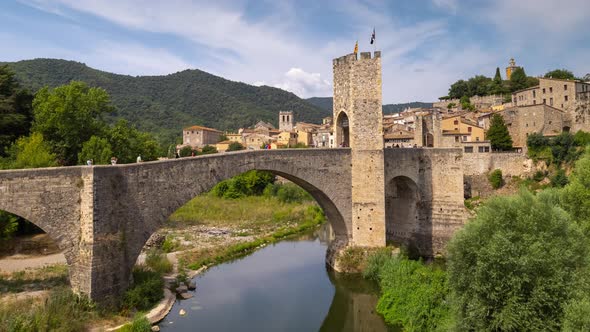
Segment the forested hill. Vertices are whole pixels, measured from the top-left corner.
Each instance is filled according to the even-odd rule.
[[[138,77],[114,74],[93,69],[82,63],[71,61],[52,59],[34,59],[7,64],[16,73],[17,81],[34,92],[44,86],[54,87],[68,83],[73,80],[83,81],[90,85],[104,88],[110,95],[114,104],[118,110],[113,118],[125,118],[142,130],[154,133],[161,142],[170,143],[181,136],[181,129],[189,125],[202,125],[223,130],[230,130],[252,125],[260,120],[277,124],[279,111],[294,111],[296,121],[320,123],[323,117],[331,115],[331,109],[327,111],[311,104],[291,93],[280,89],[265,86],[259,87],[224,79],[199,70],[188,70],[164,76],[142,76]]]
[[[427,108],[432,107],[433,103],[417,102],[410,102],[412,103],[390,104],[383,105],[382,109],[384,114],[391,114],[400,112],[407,108],[420,108],[422,107]],[[325,110],[330,111],[330,116],[332,111],[333,105],[333,101],[332,97],[313,97],[306,100],[312,104]]]

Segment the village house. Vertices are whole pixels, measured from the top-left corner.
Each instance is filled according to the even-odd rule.
[[[453,142],[471,142],[484,141],[485,137],[485,133],[484,128],[480,127],[476,122],[466,119],[464,114],[458,114],[454,115],[449,115],[442,118],[441,125],[443,136],[453,136]]]
[[[225,152],[229,149],[229,145],[234,142],[228,140],[224,140],[226,141],[218,142],[215,146],[218,152]]]
[[[414,139],[415,133],[406,129],[405,125],[393,123],[384,127],[384,144],[386,148],[395,147],[412,147],[415,143]]]
[[[200,126],[192,126],[183,129],[183,142],[181,145],[177,145],[177,151],[184,147],[189,146],[194,149],[202,148],[207,145],[212,145],[216,144],[219,140],[222,133],[221,131],[211,128]]]
[[[512,107],[497,113],[502,116],[513,141],[513,147],[526,149],[526,141],[528,136],[532,133],[540,133],[544,136],[554,136],[559,134],[563,131],[569,131],[569,122],[564,111],[546,104]]]
[[[590,100],[590,83],[574,80],[570,80],[547,78],[539,78],[539,85],[529,88],[517,91],[512,94],[512,98],[513,106],[525,106],[541,104],[545,104],[563,110],[569,110],[579,101],[586,101]]]
[[[262,149],[264,145],[267,145],[276,140],[271,137],[267,135],[256,133],[252,133],[244,136],[244,144],[247,149],[252,150],[257,150]]]
[[[297,143],[297,135],[295,132],[289,131],[283,131],[278,134],[276,142],[277,143],[277,147],[285,147],[287,148],[295,146]]]

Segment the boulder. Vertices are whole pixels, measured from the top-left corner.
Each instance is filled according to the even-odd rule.
[[[196,282],[195,280],[191,280],[188,285],[188,290],[195,290],[196,288]]]

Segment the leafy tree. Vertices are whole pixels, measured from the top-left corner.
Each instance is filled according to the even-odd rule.
[[[574,74],[570,71],[565,69],[556,69],[546,73],[544,76],[546,78],[565,79],[569,79],[574,80],[575,78]]]
[[[9,150],[9,156],[11,160],[8,166],[15,169],[24,168],[33,168],[57,166],[56,155],[51,152],[49,144],[45,142],[41,133],[33,133],[31,136],[19,138],[11,147]]]
[[[590,154],[588,151],[575,163],[575,167],[569,178],[569,184],[567,184],[561,192],[561,197],[560,202],[564,209],[569,213],[573,220],[577,222],[585,231],[588,236],[590,236]]]
[[[449,97],[458,99],[464,96],[468,96],[469,94],[469,88],[467,82],[463,80],[460,80],[451,85],[451,86],[449,90]]]
[[[590,144],[590,132],[585,132],[581,130],[578,130],[574,136],[574,141],[577,146],[585,147]]]
[[[461,106],[462,109],[467,110],[474,110],[475,108],[470,102],[470,98],[466,96],[462,96],[460,100]]]
[[[89,88],[84,82],[74,82],[67,85],[61,86],[51,90],[44,88],[37,93],[33,102],[34,114],[33,131],[42,134],[54,153],[56,153],[61,163],[65,165],[71,165],[76,164],[83,143],[90,139],[93,135],[100,135],[104,131],[106,126],[102,118],[106,114],[110,113],[113,109],[107,92],[100,88]]]
[[[125,120],[120,120],[109,130],[108,137],[109,143],[111,144],[113,155],[118,158],[118,163],[130,163],[135,162],[138,155],[145,161],[156,160],[160,153],[160,149],[159,145],[151,135],[147,133],[141,132],[134,128]]]
[[[495,84],[502,84],[502,78],[501,76],[499,67],[497,67],[496,70],[495,75],[493,80]]]
[[[492,149],[497,150],[512,150],[512,140],[508,130],[501,115],[497,114],[494,114],[491,119],[490,124],[490,128],[486,134],[486,138],[490,141]]]
[[[489,178],[488,178],[490,183],[494,189],[496,189],[500,188],[503,184],[503,177],[502,172],[500,169],[496,169],[490,173]]]
[[[459,315],[459,330],[514,331],[559,330],[567,303],[572,299],[581,274],[585,273],[588,266],[588,242],[577,225],[570,222],[568,215],[554,203],[556,199],[553,191],[542,192],[536,196],[522,190],[517,196],[491,198],[479,209],[476,217],[457,233],[448,246],[448,272],[449,284]]]
[[[184,147],[180,149],[179,153],[180,157],[187,157],[193,155],[194,151],[191,146],[184,146]]]
[[[551,148],[554,160],[555,163],[560,164],[563,162],[569,162],[577,159],[579,155],[578,149],[576,148],[575,143],[574,137],[571,133],[567,132],[562,132],[561,134],[553,138],[551,142]]]
[[[107,139],[98,137],[93,135],[89,140],[84,143],[82,147],[82,150],[79,154],[78,159],[78,164],[85,164],[86,160],[92,159],[94,164],[109,164],[112,156],[113,156],[111,146]]]
[[[529,87],[529,82],[526,75],[525,70],[520,67],[518,67],[512,72],[510,78],[510,82],[511,92],[512,92],[523,89]]]
[[[12,214],[4,211],[0,211],[0,240],[7,239],[11,237],[18,229],[18,223],[19,217]]]
[[[14,77],[14,73],[10,71],[6,65],[0,67],[0,157],[5,156],[7,148],[19,137],[28,135],[32,120],[32,104],[33,96],[28,92],[21,89],[20,88]]]
[[[568,179],[566,174],[564,170],[563,169],[559,169],[556,173],[551,179],[551,185],[559,188],[563,187],[568,184]]]
[[[233,142],[229,144],[227,151],[237,151],[245,149],[245,148],[241,143],[237,142]]]
[[[218,152],[215,146],[207,145],[206,145],[202,148],[201,153],[202,154],[211,154],[216,153]]]

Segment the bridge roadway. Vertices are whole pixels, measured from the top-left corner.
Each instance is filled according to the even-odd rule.
[[[351,150],[347,148],[333,149],[294,149],[243,151],[160,161],[111,166],[82,166],[0,171],[0,209],[19,215],[40,227],[63,249],[69,268],[70,282],[75,291],[85,293],[97,301],[113,300],[127,288],[131,280],[131,270],[146,241],[167,219],[174,211],[194,197],[209,190],[219,182],[250,170],[265,170],[294,182],[309,192],[323,209],[334,230],[338,243],[354,243],[351,227]],[[444,249],[444,243],[463,222],[463,187],[462,152],[457,149],[384,149],[385,169],[384,182],[386,198],[392,203],[387,205],[386,217],[388,240],[412,243],[423,255],[432,255]]]

